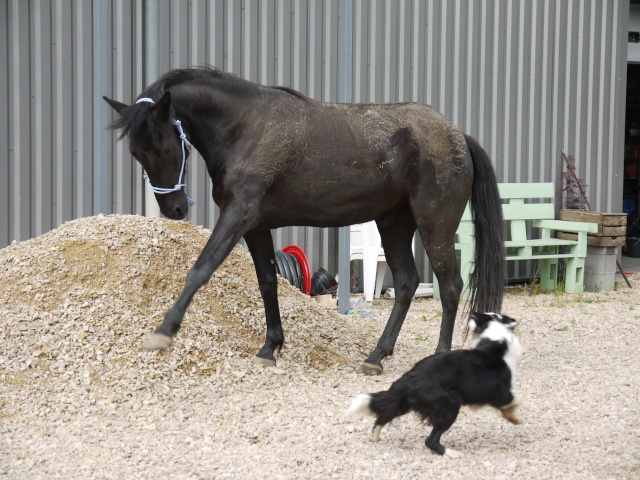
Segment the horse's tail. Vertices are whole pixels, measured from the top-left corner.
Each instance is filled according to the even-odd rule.
[[[506,278],[504,239],[505,237],[501,203],[495,173],[487,153],[474,138],[465,135],[473,163],[474,174],[471,198],[471,210],[475,232],[475,265],[469,281],[469,287],[471,294],[467,307],[473,311],[486,312],[500,312],[503,298],[503,290]]]

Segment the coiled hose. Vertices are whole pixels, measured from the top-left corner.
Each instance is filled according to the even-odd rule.
[[[311,293],[311,275],[307,257],[302,249],[294,245],[290,245],[281,251],[279,250],[275,252],[275,260],[277,273],[288,281],[292,285],[308,295]]]

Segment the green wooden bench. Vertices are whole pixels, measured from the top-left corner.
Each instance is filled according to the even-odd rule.
[[[541,289],[549,291],[557,288],[559,259],[566,259],[564,287],[566,293],[582,293],[584,284],[584,268],[587,251],[587,233],[597,232],[598,224],[555,220],[555,210],[552,202],[556,194],[553,183],[503,183],[498,185],[500,196],[503,200],[503,217],[507,225],[505,247],[507,261],[518,260],[539,260],[539,272]],[[468,299],[470,295],[468,287],[469,279],[474,263],[475,249],[471,214],[468,205],[456,233],[458,241],[455,246],[460,252],[460,269],[464,284],[462,299]],[[576,240],[559,239],[552,236],[553,231],[573,232],[577,234]],[[531,221],[532,232],[539,228],[539,235],[532,239],[527,236],[527,221]],[[437,280],[434,275],[434,298],[440,298]],[[546,203],[526,203],[527,200],[546,201]]]

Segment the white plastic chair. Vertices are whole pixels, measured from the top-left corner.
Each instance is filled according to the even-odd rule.
[[[366,301],[372,301],[375,293],[375,298],[380,298],[382,286],[384,279],[387,264],[379,233],[375,221],[371,221],[366,223],[353,225],[350,228],[350,260],[362,260],[363,264],[362,276],[364,285],[364,293]]]

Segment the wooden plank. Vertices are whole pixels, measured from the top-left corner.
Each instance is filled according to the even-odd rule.
[[[621,246],[625,244],[626,240],[626,236],[617,236],[611,237],[597,236],[587,235],[587,245],[590,246],[602,247],[615,246]],[[572,233],[566,232],[558,232],[558,238],[570,240],[577,240],[577,235]]]
[[[602,226],[599,230],[597,234],[592,235],[599,236],[626,236],[627,230],[627,226]]]
[[[596,223],[603,226],[626,226],[627,222],[627,215],[623,213],[609,213],[580,210],[569,210],[565,209],[560,211],[560,219],[571,221]]]

